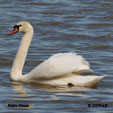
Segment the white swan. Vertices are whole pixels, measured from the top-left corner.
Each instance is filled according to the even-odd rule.
[[[30,23],[26,22],[19,22],[18,24],[14,26],[14,30],[7,35],[9,35],[13,34],[17,32],[22,32],[24,35],[21,41],[20,46],[17,53],[11,70],[10,75],[11,80],[15,81],[26,82],[34,82],[43,84],[54,85],[67,85],[86,86],[93,86],[97,84],[104,76],[84,76],[76,74],[74,74],[81,71],[90,70],[88,62],[82,57],[74,53],[59,53],[52,56],[39,65],[34,69],[30,72],[28,74],[22,75],[22,71],[25,61],[29,46],[33,36],[34,31],[32,26]]]

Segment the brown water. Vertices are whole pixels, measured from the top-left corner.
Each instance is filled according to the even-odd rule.
[[[81,113],[88,112],[107,113],[113,113],[113,65],[113,0],[50,0],[4,0],[0,0],[0,95],[0,113],[15,113],[19,112],[32,113]],[[9,37],[6,35],[18,21],[26,21],[30,22],[33,26],[35,30],[35,34],[31,45],[29,51],[24,70],[24,73],[27,73],[44,60],[51,56],[53,54],[61,52],[75,52],[83,56],[91,64],[91,68],[95,71],[94,72],[100,75],[107,74],[108,76],[102,80],[96,89],[90,88],[73,87],[67,88],[58,88],[46,86],[23,84],[18,83],[14,82],[10,82],[9,75],[12,63],[18,47],[20,42],[21,34],[17,34]],[[8,107],[8,104],[28,104],[30,107]],[[108,104],[108,107],[88,107],[88,104],[103,104]]]

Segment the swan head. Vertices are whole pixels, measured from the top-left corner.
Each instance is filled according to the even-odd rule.
[[[20,32],[26,34],[24,33],[33,32],[34,31],[32,25],[28,22],[23,21],[19,22],[15,25],[13,30],[9,33],[7,34],[9,35],[16,34],[14,33]]]

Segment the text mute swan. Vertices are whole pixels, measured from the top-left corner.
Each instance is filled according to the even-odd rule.
[[[83,71],[90,70],[88,62],[82,57],[74,53],[59,53],[52,56],[48,59],[43,62],[30,72],[28,74],[22,75],[22,72],[25,61],[29,46],[31,42],[33,35],[34,31],[32,26],[30,23],[26,22],[19,22],[18,24],[14,26],[14,30],[7,35],[11,35],[18,32],[22,32],[24,35],[21,41],[20,46],[17,53],[11,70],[10,75],[11,80],[15,81],[26,82],[32,82],[44,84],[53,85],[66,85],[85,86],[94,86],[105,76],[85,76],[74,74],[74,73]]]

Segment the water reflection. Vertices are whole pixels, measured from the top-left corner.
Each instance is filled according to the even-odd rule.
[[[22,97],[27,97],[28,95],[26,91],[25,90],[24,88],[23,90],[23,84],[19,82],[11,82],[13,90],[17,91],[20,95]]]
[[[16,92],[13,96],[13,100],[14,102],[13,103],[17,102],[16,103],[18,102],[17,106],[18,105],[19,106],[20,105],[24,107],[20,107],[18,108],[23,108],[21,109],[26,108],[32,108],[34,104],[32,102],[32,104],[28,102],[32,101],[32,97],[30,95],[29,97],[29,93],[28,95],[26,91],[24,88],[22,83],[16,82],[11,82],[13,90],[17,92],[17,94]],[[22,103],[24,104],[21,104]],[[26,106],[28,107],[25,107]]]
[[[65,86],[50,86],[49,84],[49,86],[38,84],[36,84],[32,83],[34,84],[30,83],[32,84],[27,84],[19,82],[12,82],[11,81],[13,90],[19,93],[21,97],[25,97],[29,96],[28,91],[27,93],[27,89],[24,88],[24,85],[27,85],[28,88],[33,91],[34,88],[36,90],[34,91],[40,92],[38,91],[45,92],[52,92],[57,94],[57,95],[59,94],[64,95],[62,94],[73,96],[71,95],[76,96],[86,96],[80,93],[83,92],[89,91],[93,89],[96,89],[96,87],[90,88],[86,87],[82,87],[72,86],[71,87]],[[75,92],[74,94],[72,93]]]

